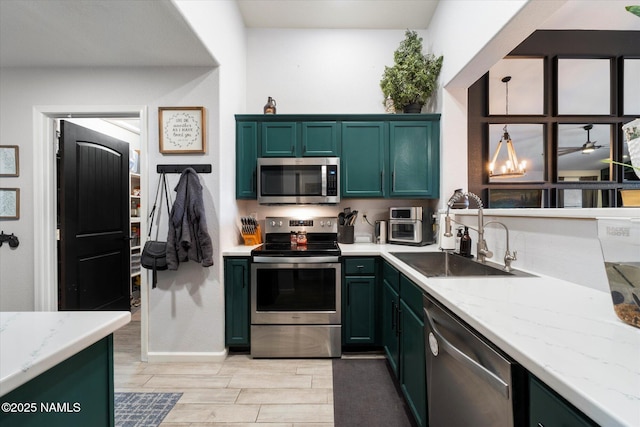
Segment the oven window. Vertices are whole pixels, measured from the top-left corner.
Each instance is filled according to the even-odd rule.
[[[415,234],[415,230],[416,224],[412,223],[402,223],[400,224],[391,224],[391,234],[392,238],[413,241]]]
[[[261,196],[322,196],[322,166],[312,165],[280,166],[271,166],[263,165],[261,168],[261,190]]]
[[[276,269],[257,269],[257,311],[335,311],[336,307],[336,270],[332,268],[316,268],[312,269],[296,268],[280,268]]]

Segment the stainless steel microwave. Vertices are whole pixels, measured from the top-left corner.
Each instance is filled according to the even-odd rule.
[[[340,202],[340,160],[336,157],[308,157],[304,158],[258,158],[257,184],[258,192],[257,197],[259,204],[336,204]]]

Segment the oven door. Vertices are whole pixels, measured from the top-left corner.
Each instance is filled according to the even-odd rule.
[[[389,242],[412,244],[418,244],[422,243],[422,222],[413,220],[389,220]]]
[[[341,324],[341,264],[337,262],[309,262],[313,258],[299,257],[300,262],[281,262],[277,261],[273,263],[253,262],[251,269],[251,323],[255,325],[260,324],[277,324],[281,325],[304,324],[337,325]]]

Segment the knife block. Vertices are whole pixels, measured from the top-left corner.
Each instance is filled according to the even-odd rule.
[[[243,236],[245,246],[252,246],[257,245],[262,243],[261,233],[261,229],[259,225],[256,225],[255,232],[253,233],[242,233],[242,238]]]

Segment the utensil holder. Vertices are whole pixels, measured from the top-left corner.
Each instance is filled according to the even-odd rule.
[[[337,235],[338,243],[353,244],[354,242],[354,226],[338,225],[338,233]]]

